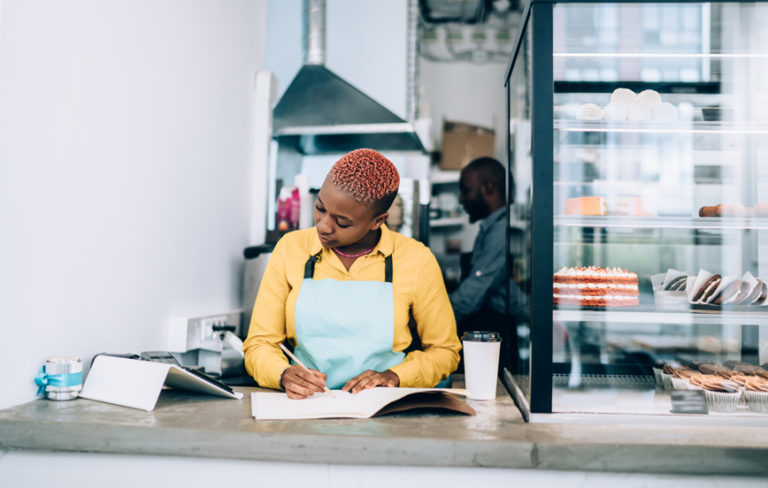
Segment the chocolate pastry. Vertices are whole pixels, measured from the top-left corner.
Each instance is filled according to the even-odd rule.
[[[759,367],[748,363],[742,362],[736,362],[731,368],[739,372],[744,373],[750,375],[755,375],[759,374],[763,369]]]
[[[716,372],[716,376],[721,377],[727,379],[732,379],[730,378],[738,374],[738,372],[725,368],[724,369]]]
[[[720,289],[712,298],[711,303],[716,304],[720,304],[732,298],[738,294],[741,288],[742,281],[737,279],[733,281],[729,284]]]
[[[696,302],[700,300],[708,288],[714,281],[718,281],[721,279],[720,275],[713,275],[697,290],[693,297],[693,302]]]
[[[698,294],[701,301],[707,303],[717,289],[721,282],[722,278],[718,273],[709,279],[702,287]],[[693,300],[696,301],[696,299]]]
[[[700,372],[709,375],[713,375],[717,374],[722,371],[728,371],[729,369],[724,366],[712,363],[702,363],[698,368]]]
[[[665,285],[664,290],[673,291],[679,291],[684,289],[687,281],[687,277],[685,274],[674,279]]]
[[[711,377],[706,380],[702,386],[706,390],[732,393],[740,391],[740,386],[738,383],[725,379],[715,377]]]

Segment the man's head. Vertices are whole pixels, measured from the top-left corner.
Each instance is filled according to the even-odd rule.
[[[498,160],[488,157],[483,157],[474,160],[462,169],[459,183],[460,187],[460,193],[459,200],[467,213],[471,222],[483,219],[504,205],[506,201],[505,179],[506,171]]]
[[[399,185],[399,175],[394,165],[379,152],[369,149],[358,149],[347,154],[337,161],[331,169],[319,193],[315,208],[315,222],[321,242],[327,247],[342,247],[354,244],[371,232],[377,230],[386,220],[388,210],[396,197]]]

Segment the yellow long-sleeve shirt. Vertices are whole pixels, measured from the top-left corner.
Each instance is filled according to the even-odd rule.
[[[348,272],[333,250],[322,247],[315,228],[296,231],[286,234],[277,244],[272,254],[263,277],[255,303],[248,336],[244,343],[246,371],[263,387],[280,389],[280,375],[290,364],[277,345],[286,339],[294,345],[302,339],[296,336],[294,318],[295,306],[304,276],[305,262],[312,255],[322,251],[322,258],[315,266],[314,279],[333,279],[343,281],[384,281],[384,257],[392,253],[393,264],[394,322],[393,352],[405,351],[412,342],[408,318],[413,315],[422,349],[408,352],[402,363],[389,368],[399,376],[401,387],[432,387],[458,367],[461,345],[456,332],[456,323],[438,263],[429,249],[419,242],[382,226],[381,238],[373,252],[357,259]]]

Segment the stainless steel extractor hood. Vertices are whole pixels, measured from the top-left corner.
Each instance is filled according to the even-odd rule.
[[[379,150],[425,150],[415,132],[413,124],[401,118],[325,67],[325,0],[304,0],[304,64],[276,106],[273,113],[273,137],[282,145],[292,146],[302,154],[339,153],[363,147]]]

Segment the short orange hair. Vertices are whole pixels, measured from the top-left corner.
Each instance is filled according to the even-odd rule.
[[[378,215],[387,211],[395,199],[399,186],[399,174],[394,164],[380,153],[371,149],[357,149],[346,154],[335,163],[328,174],[328,178],[335,186],[349,194],[354,200],[366,204]]]

